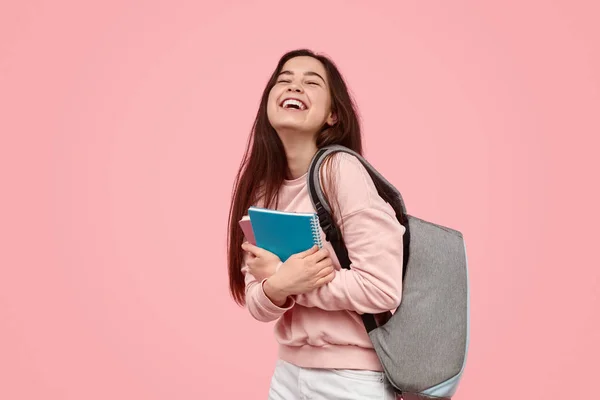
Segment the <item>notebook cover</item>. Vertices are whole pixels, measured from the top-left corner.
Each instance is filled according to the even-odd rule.
[[[257,246],[267,250],[275,254],[284,262],[292,255],[309,249],[316,244],[321,247],[319,226],[319,222],[316,213],[304,213],[286,212],[254,207],[251,207],[248,212],[251,222]]]
[[[256,245],[255,236],[254,238],[253,228],[250,219],[245,217],[241,220],[239,222],[241,228],[244,234],[246,241],[254,245]]]

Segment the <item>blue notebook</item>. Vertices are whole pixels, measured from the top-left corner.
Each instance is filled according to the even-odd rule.
[[[255,207],[250,207],[248,212],[257,246],[276,254],[284,263],[291,255],[302,252],[311,248],[315,245],[322,247],[319,220],[316,213],[309,213],[287,212]]]

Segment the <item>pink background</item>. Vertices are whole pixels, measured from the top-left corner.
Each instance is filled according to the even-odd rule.
[[[600,38],[598,1],[363,1],[223,1],[206,5],[191,1],[12,1],[0,5],[0,399],[265,399],[276,354],[271,324],[258,323],[229,298],[226,272],[225,233],[231,186],[266,81],[282,52],[304,46],[328,53],[341,68],[358,102],[364,123],[367,158],[402,191],[411,214],[461,230],[466,237],[472,287],[471,344],[466,372],[455,399],[501,399],[596,398],[600,332],[600,264],[598,260],[598,157],[600,126]]]

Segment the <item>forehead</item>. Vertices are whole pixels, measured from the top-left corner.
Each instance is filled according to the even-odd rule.
[[[314,58],[306,56],[299,56],[301,57],[296,57],[289,60],[283,65],[282,70],[283,71],[287,70],[292,72],[295,74],[303,74],[307,72],[315,72],[327,79],[325,69],[322,63],[318,60]]]

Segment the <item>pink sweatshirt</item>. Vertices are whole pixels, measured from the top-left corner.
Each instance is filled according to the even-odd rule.
[[[248,271],[245,262],[242,270],[245,275],[247,308],[255,319],[265,322],[277,320],[275,327],[275,335],[279,345],[279,358],[298,366],[314,368],[360,369],[381,371],[382,368],[360,317],[361,313],[376,313],[397,309],[401,299],[402,260],[403,256],[401,242],[405,229],[397,220],[393,208],[380,197],[368,173],[357,158],[346,153],[336,153],[334,157],[335,179],[343,224],[340,224],[340,211],[336,217],[338,225],[342,230],[352,264],[350,270],[341,269],[334,251],[321,230],[324,246],[328,250],[336,268],[335,277],[330,283],[309,293],[294,296],[288,306],[281,308],[272,303],[264,292],[262,282],[257,281]],[[314,212],[304,176],[292,180],[286,180],[280,189],[278,209],[286,211]],[[328,181],[325,173],[325,187]]]

